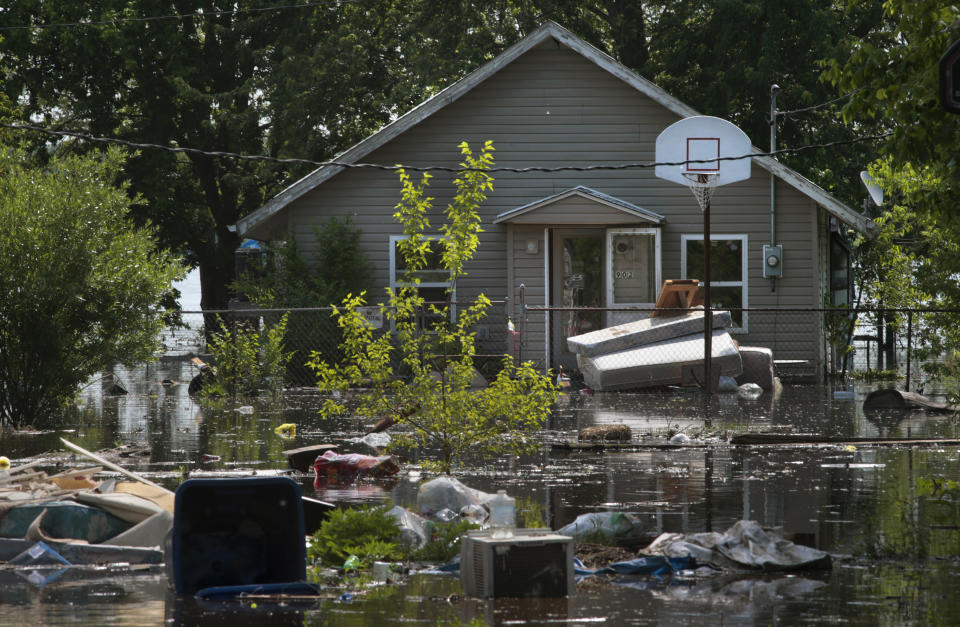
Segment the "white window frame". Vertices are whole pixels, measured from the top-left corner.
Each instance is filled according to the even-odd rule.
[[[746,310],[749,301],[748,296],[749,291],[748,280],[749,273],[748,258],[748,234],[719,234],[711,233],[710,241],[740,240],[741,261],[742,269],[741,281],[718,281],[711,279],[711,287],[742,287],[741,307]],[[681,234],[681,276],[687,279],[687,241],[703,241],[703,234]],[[740,334],[748,333],[748,312],[742,311],[741,316],[742,326],[730,328],[728,332]],[[698,277],[701,281],[704,277]]]
[[[662,283],[661,276],[661,228],[612,228],[606,230],[606,266],[605,270],[607,279],[606,298],[607,307],[615,307],[620,306],[635,307],[654,306],[656,302],[634,302],[614,303],[614,288],[613,263],[614,259],[613,242],[614,237],[618,235],[654,235],[655,253],[655,265],[653,281],[657,292]]]
[[[451,303],[456,302],[456,288],[451,281],[441,282],[421,282],[417,284],[397,280],[397,243],[410,237],[406,235],[391,235],[389,238],[389,275],[390,287],[392,291],[396,292],[398,288],[407,287],[432,288],[441,288],[452,289],[450,293]],[[451,304],[450,311],[450,316],[451,322],[456,322],[456,304]],[[434,237],[428,237],[427,239],[441,242],[444,238]]]

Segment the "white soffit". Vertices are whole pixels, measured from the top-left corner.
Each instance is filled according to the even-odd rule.
[[[499,214],[493,221],[494,224],[509,222],[521,216],[538,211],[559,201],[575,196],[591,200],[598,203],[623,212],[639,219],[659,225],[666,220],[665,216],[645,209],[621,199],[605,194],[584,186],[578,186],[535,201]]]

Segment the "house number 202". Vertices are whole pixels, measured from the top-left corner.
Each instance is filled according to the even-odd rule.
[[[615,279],[633,279],[633,271],[615,271]]]

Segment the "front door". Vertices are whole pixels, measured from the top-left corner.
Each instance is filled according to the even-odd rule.
[[[604,262],[605,237],[603,229],[558,229],[553,232],[551,302],[554,307],[605,307]],[[562,311],[553,315],[551,322],[554,365],[560,365],[570,373],[577,368],[576,356],[568,350],[566,338],[602,328],[603,324],[603,311],[574,312]]]

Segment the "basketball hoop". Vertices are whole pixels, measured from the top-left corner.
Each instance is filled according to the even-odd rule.
[[[689,187],[696,199],[702,211],[708,206],[713,193],[717,185],[718,177],[717,172],[682,172],[685,184]]]

